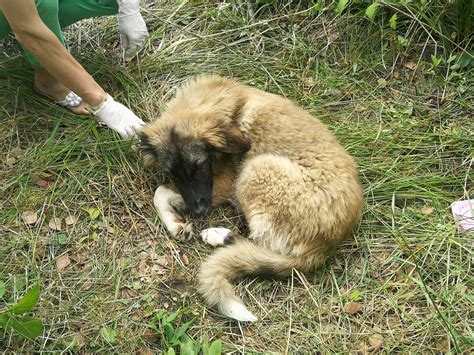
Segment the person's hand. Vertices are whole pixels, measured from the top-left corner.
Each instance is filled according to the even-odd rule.
[[[116,101],[108,94],[107,97],[103,103],[96,108],[92,110],[92,113],[102,122],[112,129],[119,133],[122,137],[127,138],[132,137],[139,128],[145,123],[130,110],[120,103]]]
[[[146,24],[140,12],[140,0],[117,0],[119,8],[118,17],[118,26],[121,37],[121,42],[125,52],[125,59],[128,60],[132,58],[138,51],[149,36]]]

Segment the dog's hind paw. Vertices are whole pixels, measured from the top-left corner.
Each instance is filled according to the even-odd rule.
[[[194,235],[193,231],[193,227],[191,223],[186,223],[181,214],[184,212],[185,206],[182,196],[175,192],[164,186],[159,186],[155,192],[154,199],[154,204],[163,223],[166,228],[172,236],[180,240],[185,241],[190,239]]]
[[[231,243],[232,237],[232,231],[229,229],[221,227],[216,228],[210,228],[202,230],[200,234],[203,242],[214,247],[224,246]]]

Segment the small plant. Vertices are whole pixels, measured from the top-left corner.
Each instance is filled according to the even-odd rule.
[[[425,42],[423,53],[425,59],[434,54],[428,73],[433,75],[439,66],[446,63],[445,59],[452,55],[457,55],[464,59],[451,65],[450,70],[455,71],[464,71],[473,61],[473,53],[468,50],[471,46],[471,39],[474,32],[474,2],[462,0],[338,0],[329,2],[327,8],[332,9],[339,16],[350,19],[348,30],[352,31],[358,23],[358,31],[368,31],[372,36],[374,32],[378,32],[380,36],[391,43],[396,51],[401,52],[402,56],[407,56],[411,53],[416,52],[412,46],[414,37],[424,38]]]
[[[16,303],[5,310],[0,312],[0,327],[3,327],[7,331],[15,331],[22,336],[29,339],[34,339],[43,334],[44,329],[42,320],[32,317],[22,315],[33,310],[37,304],[39,299],[40,288],[39,284],[37,284],[31,289],[20,299]],[[5,284],[0,280],[0,299],[2,299],[5,291]]]
[[[193,340],[187,333],[191,325],[192,320],[180,325],[182,316],[190,312],[188,308],[183,308],[167,316],[164,310],[162,310],[155,314],[152,322],[148,324],[148,328],[154,331],[158,336],[162,347],[167,350],[166,354],[175,354],[177,353],[187,355],[195,354],[196,355],[201,353],[205,355],[216,355],[221,354],[222,350],[221,340],[216,340],[210,344],[206,336],[202,341],[198,340]]]

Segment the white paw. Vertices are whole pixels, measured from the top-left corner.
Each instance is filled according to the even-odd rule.
[[[170,203],[170,201],[176,202],[182,199],[181,195],[163,186],[161,186],[156,189],[153,201],[161,220],[171,235],[179,239],[186,240],[193,236],[193,228],[191,223],[186,223],[181,215],[177,213],[174,207]],[[182,202],[184,206],[184,201],[182,201]]]
[[[254,322],[259,319],[251,313],[243,304],[237,301],[233,300],[227,304],[223,307],[220,307],[220,311],[226,316],[243,322]]]
[[[221,227],[216,228],[210,228],[202,230],[200,234],[202,239],[204,243],[208,244],[214,247],[223,246],[228,243],[233,232],[229,229]]]

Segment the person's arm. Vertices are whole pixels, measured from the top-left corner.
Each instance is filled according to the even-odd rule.
[[[59,81],[82,97],[89,105],[96,106],[103,102],[106,96],[105,92],[76,60],[72,56],[63,46],[56,36],[42,21],[38,14],[34,0],[0,0],[0,8],[3,12],[13,31],[18,41],[34,55],[45,70],[46,70]]]

